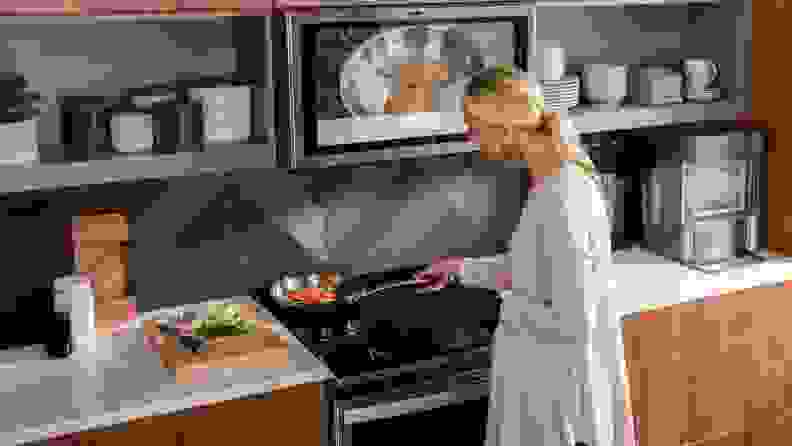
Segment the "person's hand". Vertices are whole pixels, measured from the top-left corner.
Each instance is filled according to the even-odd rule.
[[[561,144],[560,131],[560,117],[557,113],[527,112],[524,103],[505,103],[494,98],[466,98],[465,109],[466,125],[477,134],[482,159],[493,160],[521,160],[526,162],[533,176],[546,176],[555,175],[560,171],[563,161],[576,159],[576,150],[573,144]]]

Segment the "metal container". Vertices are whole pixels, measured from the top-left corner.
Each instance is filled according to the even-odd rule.
[[[74,96],[61,99],[61,126],[62,142],[66,147],[65,156],[68,161],[86,161],[90,159],[107,156],[113,153],[110,130],[110,123],[112,115],[111,108],[114,104],[113,100],[105,97],[93,96],[84,96],[80,97]]]
[[[190,98],[194,101],[201,104],[202,110],[203,142],[207,144],[216,143],[241,142],[250,139],[252,132],[252,102],[253,86],[245,83],[226,79],[203,79],[192,82],[185,83]]]
[[[711,134],[687,135],[680,138],[664,140],[657,148],[661,156],[656,166],[648,171],[643,184],[643,216],[647,247],[655,252],[691,265],[703,265],[729,262],[760,250],[760,219],[764,194],[760,191],[762,166],[764,162],[764,132],[753,130],[730,130]]]
[[[126,101],[129,107],[140,113],[149,115],[152,123],[153,137],[152,151],[159,153],[174,153],[184,151],[202,151],[203,137],[202,109],[200,102],[191,99],[185,89],[169,85],[162,85],[130,90],[126,93]]]
[[[283,306],[291,306],[288,297],[289,291],[293,291],[305,288],[319,288],[323,287],[323,276],[332,275],[335,285],[340,285],[343,281],[343,277],[337,273],[309,273],[305,274],[292,274],[286,275],[273,282],[270,288],[270,296],[279,304]]]

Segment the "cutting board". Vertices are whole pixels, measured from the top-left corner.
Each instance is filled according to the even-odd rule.
[[[196,353],[183,350],[179,347],[177,337],[168,335],[162,335],[162,342],[159,351],[162,366],[175,372],[177,383],[193,383],[200,378],[201,374],[209,369],[248,368],[264,368],[268,369],[288,367],[288,341],[286,337],[275,334],[272,329],[272,321],[255,320],[256,328],[254,332],[247,335],[211,338],[205,351]],[[160,332],[155,321],[146,321],[144,329],[147,335],[159,336]]]

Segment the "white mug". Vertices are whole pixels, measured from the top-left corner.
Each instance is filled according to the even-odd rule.
[[[566,68],[565,57],[565,53],[563,48],[556,46],[546,46],[539,49],[541,68],[541,81],[556,81],[560,80],[564,77]]]
[[[597,104],[620,104],[625,98],[627,94],[627,67],[622,65],[592,64],[585,67],[583,75],[583,81],[586,98],[592,103]]]
[[[687,89],[693,91],[702,90],[710,86],[715,79],[717,79],[719,72],[718,66],[713,61],[706,59],[687,59],[683,61],[683,69],[685,74]]]

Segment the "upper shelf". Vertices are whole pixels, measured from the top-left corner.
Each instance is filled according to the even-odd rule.
[[[702,121],[726,121],[735,120],[739,112],[743,111],[739,105],[726,101],[710,103],[689,103],[655,106],[638,106],[630,105],[617,109],[604,109],[592,107],[578,107],[569,115],[578,131],[584,134],[611,131],[692,123]],[[299,168],[325,167],[339,165],[352,165],[397,159],[430,157],[477,151],[477,146],[463,142],[448,142],[442,143],[393,149],[322,156],[312,156],[297,163]]]
[[[734,103],[726,101],[720,101],[711,103],[685,103],[662,106],[644,106],[628,105],[618,109],[605,109],[593,107],[579,107],[570,112],[570,116],[579,132],[584,133],[593,133],[606,131],[625,130],[637,128],[691,123],[699,121],[722,121],[735,120],[739,112],[744,111]]]
[[[273,11],[281,8],[318,7],[349,7],[374,5],[383,6],[419,6],[498,2],[502,0],[306,0],[265,0],[255,1],[243,7],[238,0],[216,1],[210,7],[205,0],[182,0],[178,3],[162,2],[149,2],[131,7],[126,0],[94,0],[84,1],[67,0],[61,5],[30,5],[28,1],[20,0],[5,1],[0,8],[0,15],[8,15],[21,18],[25,16],[96,16],[102,20],[114,17],[121,20],[140,18],[157,18],[169,20],[178,20],[182,17],[195,19],[201,17],[244,15],[266,15]],[[723,0],[533,0],[526,0],[521,3],[539,6],[610,6],[655,5],[717,4]]]
[[[271,168],[276,166],[274,146],[268,144],[223,144],[210,146],[206,152],[186,152],[170,155],[142,155],[75,163],[42,163],[31,165],[16,165],[0,166],[0,194],[43,189],[52,189],[85,185],[197,175],[204,173],[220,173],[242,168]],[[741,110],[737,105],[727,102],[710,103],[689,103],[666,106],[629,106],[615,110],[603,110],[580,108],[570,114],[577,129],[582,133],[587,133],[688,123],[709,120],[720,121],[733,120]],[[365,163],[402,158],[418,158],[476,151],[476,146],[464,142],[439,144],[389,151],[376,151],[309,158],[300,163],[299,167],[322,167]]]
[[[85,185],[197,175],[205,173],[220,173],[241,168],[269,168],[275,166],[274,146],[267,144],[218,144],[203,152],[186,152],[164,155],[139,155],[74,163],[41,163],[30,165],[0,165],[0,194],[43,189],[53,189]]]

